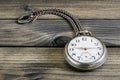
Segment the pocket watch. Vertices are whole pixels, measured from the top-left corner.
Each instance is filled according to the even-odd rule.
[[[99,39],[95,37],[90,34],[91,35],[86,35],[86,33],[90,33],[88,31],[84,31],[85,34],[82,34],[73,38],[73,39],[66,44],[65,49],[65,60],[72,66],[78,69],[83,70],[92,70],[97,68],[101,66],[105,62],[107,55],[107,50],[105,46],[101,40],[99,40]]]
[[[46,9],[38,10],[26,9],[29,7],[25,8],[25,10],[33,10],[27,15],[23,16],[19,18],[17,22],[21,24],[28,23],[32,22],[38,18],[36,17],[47,14],[57,15],[64,18],[65,19],[70,23],[73,28],[73,29],[75,33],[75,37],[70,41],[66,44],[65,49],[65,59],[72,67],[82,70],[90,70],[95,69],[99,67],[105,62],[107,54],[107,50],[103,42],[94,36],[93,36],[91,32],[88,31],[83,29],[81,26],[80,22],[79,22],[78,18],[77,18],[71,14],[61,9]]]

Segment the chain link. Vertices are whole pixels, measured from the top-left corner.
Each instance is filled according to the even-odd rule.
[[[80,23],[78,19],[79,18],[77,18],[71,14],[66,11],[61,9],[55,9],[57,8],[53,9],[47,9],[37,10],[33,9],[35,10],[31,9],[32,10],[28,15],[25,15],[21,17],[17,20],[18,23],[23,24],[32,22],[38,18],[39,16],[47,14],[57,15],[64,18],[65,19],[71,24],[73,28],[76,35],[77,37],[80,33],[81,35],[81,32],[84,32],[83,28],[82,28]],[[30,10],[30,9],[26,9],[25,7],[25,10]],[[28,6],[27,8],[29,8]]]

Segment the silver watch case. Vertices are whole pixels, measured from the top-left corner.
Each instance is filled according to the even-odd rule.
[[[94,37],[95,38],[98,39],[101,43],[102,43],[104,49],[103,49],[103,55],[98,60],[95,61],[90,63],[81,63],[81,62],[78,62],[73,59],[69,55],[67,50],[68,50],[68,45],[69,43],[66,44],[66,46],[65,46],[65,60],[73,67],[81,70],[92,70],[97,68],[100,67],[101,65],[103,65],[106,60],[107,57],[107,50],[104,44],[101,42],[101,40],[98,39],[98,38]],[[81,35],[81,36],[84,36],[84,35]],[[77,37],[79,37],[78,35]],[[92,36],[93,37],[93,36]]]

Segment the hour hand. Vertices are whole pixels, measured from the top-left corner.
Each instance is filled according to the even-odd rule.
[[[81,47],[75,47],[76,49],[83,50],[87,50],[87,48]]]

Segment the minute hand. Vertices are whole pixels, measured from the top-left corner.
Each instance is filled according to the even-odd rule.
[[[97,49],[94,47],[88,47],[90,48],[82,47],[76,47],[76,49],[84,50],[93,49]]]

